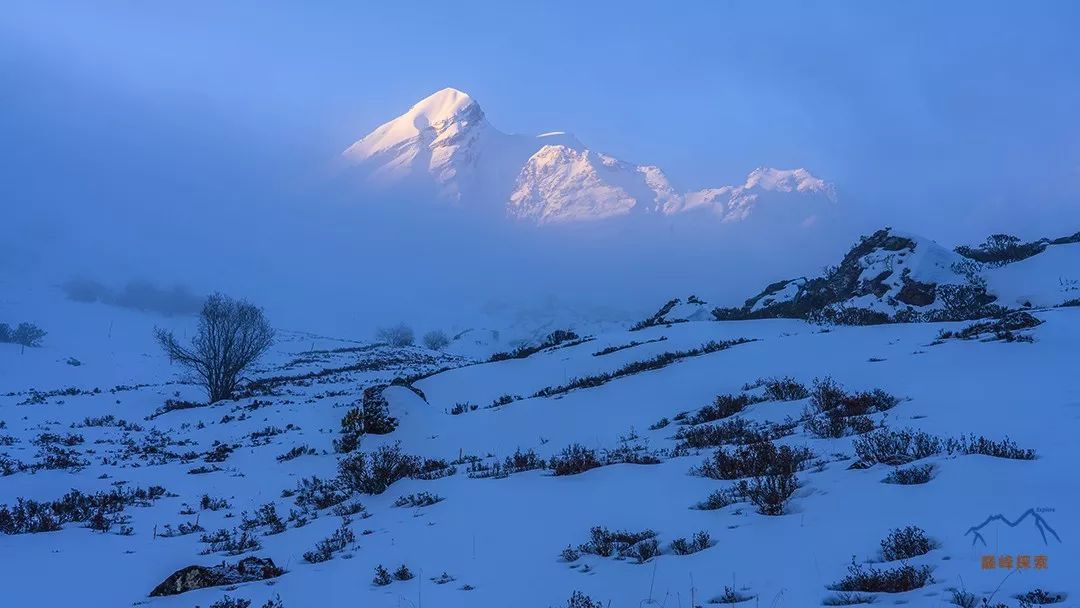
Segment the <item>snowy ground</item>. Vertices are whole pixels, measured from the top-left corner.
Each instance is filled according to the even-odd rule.
[[[749,598],[743,606],[816,606],[837,594],[827,588],[844,576],[850,563],[876,559],[880,540],[893,528],[917,524],[939,545],[909,563],[932,566],[935,582],[912,592],[874,594],[876,603],[948,607],[955,587],[1015,607],[1015,595],[1036,589],[1075,594],[1080,555],[1075,441],[1080,423],[1080,380],[1075,373],[1080,331],[1080,308],[1042,309],[1034,343],[949,340],[934,345],[937,333],[963,323],[821,328],[798,321],[688,322],[636,331],[608,330],[587,342],[508,361],[467,365],[468,359],[418,348],[395,349],[285,332],[255,376],[293,375],[366,363],[366,368],[281,383],[275,394],[150,416],[170,398],[197,400],[202,397],[156,349],[150,332],[156,324],[190,332],[190,320],[169,320],[93,305],[66,303],[49,310],[56,320],[43,347],[27,349],[0,343],[1,453],[28,466],[40,461],[34,439],[45,432],[83,436],[73,448],[90,464],[79,469],[23,471],[0,477],[0,505],[24,498],[55,500],[74,487],[85,492],[127,486],[163,485],[170,494],[144,507],[127,508],[133,534],[101,533],[73,523],[56,532],[0,535],[0,595],[7,606],[208,606],[228,595],[261,603],[277,595],[287,607],[384,606],[564,606],[575,589],[613,607],[706,605],[730,587]],[[659,419],[694,410],[760,377],[791,376],[806,384],[828,375],[850,390],[884,389],[903,401],[875,419],[893,428],[917,428],[948,437],[976,433],[1038,450],[1032,462],[963,454],[931,456],[935,478],[923,485],[883,484],[889,466],[854,469],[853,437],[813,438],[800,426],[777,443],[810,447],[816,463],[798,474],[800,485],[783,516],[764,516],[745,501],[714,511],[691,508],[714,491],[733,484],[689,474],[713,449],[672,456],[678,424],[650,431]],[[473,455],[490,464],[521,448],[548,458],[574,442],[598,450],[617,448],[621,437],[636,436],[662,455],[660,464],[615,464],[564,477],[536,469],[499,479],[470,477],[468,463],[439,480],[401,479],[380,496],[358,496],[371,517],[351,519],[356,541],[327,562],[309,564],[301,557],[342,523],[327,509],[307,525],[260,537],[262,548],[244,554],[271,558],[288,572],[276,579],[149,599],[148,592],[179,567],[238,560],[222,554],[204,555],[199,533],[162,538],[164,526],[196,521],[208,532],[238,526],[242,515],[271,502],[284,517],[295,504],[282,494],[305,476],[334,477],[339,457],[333,447],[341,417],[368,385],[449,366],[455,368],[415,382],[420,394],[398,385],[385,390],[398,430],[361,439],[362,452],[399,441],[406,453],[455,461]],[[587,541],[591,526],[657,532],[663,554],[644,562],[585,554],[568,564],[559,553]],[[536,391],[664,353],[736,338],[756,340],[553,397],[528,397]],[[974,545],[968,530],[994,514],[1015,518],[1036,508],[1060,539],[1044,540],[1030,520],[1015,528],[993,523],[982,531],[988,546]],[[199,452],[193,459],[122,456],[124,434],[140,445],[156,431],[169,434],[174,452]],[[777,422],[801,416],[808,400],[756,403],[740,415],[752,420]],[[1046,568],[984,569],[984,556],[1046,556]],[[667,543],[702,530],[712,535],[713,546],[691,555],[674,555]],[[371,582],[377,564],[393,569],[404,562],[417,577],[378,587]],[[431,507],[394,507],[395,499],[424,490],[445,498]],[[137,424],[142,430],[72,426],[105,414]],[[215,441],[240,445],[220,463],[204,462]],[[198,508],[202,495],[227,499],[230,508],[213,511]],[[276,457],[303,443],[317,452],[280,463]],[[597,357],[601,348],[665,338]],[[264,443],[251,435],[268,427],[282,429]],[[524,398],[495,408],[486,407],[507,393]],[[476,404],[476,411],[448,413],[458,403]],[[221,470],[191,475],[192,468],[213,465]],[[455,579],[442,585],[431,580],[446,572]],[[48,394],[73,386],[80,394]],[[5,317],[27,311],[8,306]]]

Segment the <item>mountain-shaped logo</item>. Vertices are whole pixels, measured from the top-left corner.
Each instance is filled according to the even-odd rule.
[[[994,514],[989,516],[981,523],[968,529],[964,536],[972,535],[972,546],[979,542],[986,546],[986,541],[982,533],[990,524],[1000,523],[1012,528],[1017,528],[1025,522],[1030,522],[1039,533],[1044,544],[1048,544],[1051,537],[1059,543],[1063,542],[1060,537],[1040,511],[1046,512],[1050,510],[1030,508],[1015,519],[1010,519],[1001,514]]]

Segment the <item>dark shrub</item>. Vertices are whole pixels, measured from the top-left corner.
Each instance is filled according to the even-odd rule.
[[[1035,450],[1031,449],[1020,448],[1008,438],[998,441],[991,440],[985,437],[972,434],[965,437],[950,439],[946,442],[946,450],[950,453],[956,453],[968,455],[975,454],[1000,458],[1024,460],[1034,460],[1037,456]]]
[[[865,567],[853,561],[848,570],[848,574],[831,588],[836,591],[860,592],[877,593],[898,593],[920,588],[935,581],[932,576],[932,569],[928,566],[917,567],[905,564],[897,567],[885,569],[879,569],[872,567]]]
[[[924,531],[915,525],[891,530],[888,536],[880,541],[881,547],[881,556],[884,561],[895,561],[908,559],[927,553],[936,547],[935,543],[927,537]]]
[[[782,515],[790,498],[798,487],[798,480],[793,472],[753,477],[750,481],[739,481],[739,493],[747,498],[756,505],[760,514],[772,516]]]
[[[250,600],[243,598],[236,598],[226,595],[221,599],[210,604],[210,608],[249,608],[252,602]]]
[[[701,510],[717,510],[736,503],[744,501],[745,497],[741,494],[737,485],[731,488],[712,492],[706,499],[701,502],[697,503],[694,507]]]
[[[456,403],[450,411],[450,415],[458,415],[472,411],[475,411],[479,407],[476,405],[470,404],[466,402],[461,403]]]
[[[650,559],[660,554],[659,544],[657,538],[648,538],[634,544],[622,554],[628,557],[634,558],[639,564],[647,562]]]
[[[561,552],[560,556],[563,561],[570,563],[577,561],[580,557],[580,553],[571,546],[569,546]]]
[[[125,508],[132,506],[149,506],[151,502],[166,495],[165,489],[159,486],[152,486],[146,489],[138,488],[125,490],[120,488],[94,494],[86,494],[73,489],[58,500],[41,502],[30,499],[18,498],[14,506],[0,505],[0,534],[16,534],[46,532],[58,530],[66,523],[75,522],[88,522],[93,518],[100,518],[103,514],[114,520],[119,519]]]
[[[984,279],[978,278],[970,281],[966,284],[944,284],[938,285],[936,291],[942,303],[941,310],[927,313],[924,320],[931,321],[953,321],[984,318],[1002,314],[1006,311],[1002,307],[992,304],[996,298],[987,292]]]
[[[1038,241],[1023,243],[1018,237],[1007,234],[993,234],[987,238],[985,242],[975,247],[961,246],[955,249],[956,253],[967,258],[995,266],[999,266],[1028,258],[1042,252],[1047,247],[1048,243],[1045,239]]]
[[[404,563],[393,572],[393,577],[395,580],[402,581],[410,580],[415,576]]]
[[[658,430],[667,427],[671,422],[667,417],[663,417],[655,423],[649,426],[649,430]]]
[[[310,563],[318,563],[326,561],[332,558],[333,554],[344,549],[355,541],[355,535],[348,525],[347,520],[343,520],[341,526],[329,537],[318,542],[314,550],[310,551],[304,553],[303,558]]]
[[[670,543],[671,552],[677,555],[685,555],[692,554],[710,547],[712,543],[710,535],[705,531],[699,531],[689,541],[685,538],[680,538],[676,539]]]
[[[549,464],[537,455],[535,451],[531,449],[523,452],[518,448],[513,455],[507,457],[501,462],[495,462],[488,466],[484,465],[477,460],[473,462],[470,469],[469,476],[475,478],[505,478],[511,474],[546,468]]]
[[[942,439],[924,432],[908,429],[897,431],[882,428],[855,439],[853,446],[861,464],[868,466],[879,463],[897,466],[906,464],[941,453],[944,448]]]
[[[659,338],[641,341],[632,341],[628,343],[604,348],[591,354],[594,356],[603,356],[645,344],[668,340],[666,336],[660,336]]]
[[[201,535],[200,541],[207,544],[201,554],[209,554],[223,552],[229,555],[238,555],[250,551],[261,549],[261,543],[257,536],[251,534],[246,530],[230,529],[221,529],[214,533]]]
[[[547,387],[536,392],[532,397],[549,397],[558,395],[580,388],[594,388],[616,379],[648,371],[661,369],[681,359],[722,351],[736,345],[754,341],[745,337],[726,341],[710,341],[698,347],[682,351],[674,351],[659,354],[649,359],[629,363],[612,372],[607,372],[576,378],[564,385]]]
[[[506,457],[503,464],[503,469],[509,473],[514,473],[545,468],[547,464],[531,449],[524,452],[517,448],[513,455]]]
[[[339,479],[325,481],[315,476],[309,478],[302,478],[294,492],[296,504],[301,507],[309,507],[317,510],[327,508],[339,504],[349,497],[349,489],[343,486]]]
[[[521,400],[521,397],[516,395],[505,394],[493,400],[492,404],[487,407],[493,408],[502,406],[507,405],[517,400]]]
[[[793,428],[793,424],[753,423],[743,418],[737,418],[718,423],[680,428],[674,438],[680,441],[679,447],[696,449],[726,445],[741,445],[771,441],[789,435]]]
[[[555,330],[546,336],[539,344],[533,345],[524,345],[519,347],[513,351],[507,352],[499,352],[492,354],[489,360],[494,362],[512,359],[519,359],[526,358],[540,351],[562,345],[568,345],[572,342],[578,343],[582,341],[576,333],[570,330]]]
[[[598,459],[595,451],[580,444],[573,444],[565,449],[558,455],[552,457],[548,466],[556,476],[577,474],[603,465]]]
[[[593,599],[579,591],[574,591],[567,602],[567,608],[604,608],[602,603]]]
[[[401,479],[421,473],[423,462],[418,457],[409,455],[402,451],[398,443],[391,446],[383,446],[369,454],[359,452],[342,459],[338,466],[340,483],[350,490],[367,494],[381,494],[392,484]]]
[[[619,556],[630,556],[639,557],[641,553],[635,553],[637,545],[646,541],[652,541],[651,545],[656,543],[656,533],[651,530],[644,530],[640,532],[618,531],[611,531],[599,525],[590,529],[590,540],[578,547],[581,552],[597,555],[602,557]],[[647,554],[654,549],[658,554],[658,545],[642,550]]]
[[[728,604],[733,605],[751,600],[754,596],[741,592],[730,586],[725,585],[724,592],[720,595],[709,600],[709,604]]]
[[[813,453],[805,447],[794,448],[786,445],[778,447],[773,442],[762,442],[733,448],[730,452],[724,448],[719,448],[697,468],[691,472],[710,478],[726,480],[787,474],[793,474],[804,467],[805,463],[813,457]]]
[[[280,533],[285,531],[286,527],[285,523],[279,516],[273,503],[267,503],[262,506],[255,512],[254,516],[249,518],[245,512],[241,516],[241,528],[245,530],[252,530],[261,527],[267,527],[266,535],[271,535]]]
[[[418,507],[431,506],[445,499],[439,495],[428,493],[427,491],[399,497],[394,503],[394,507]]]
[[[903,485],[914,485],[926,483],[932,478],[934,469],[933,465],[927,464],[925,465],[914,465],[907,467],[897,467],[887,475],[883,481],[887,483]]]
[[[373,584],[377,586],[384,586],[388,585],[393,581],[390,573],[382,564],[376,566],[373,580]]]
[[[774,401],[788,401],[799,400],[807,398],[810,394],[806,387],[795,379],[791,377],[783,377],[777,378],[765,379],[761,381],[764,388],[764,395],[766,399]]]
[[[757,401],[748,395],[741,394],[739,395],[720,395],[716,397],[711,405],[707,405],[703,407],[689,419],[688,423],[695,425],[722,419],[732,416],[742,411],[750,404]]]
[[[827,606],[848,606],[862,604],[870,604],[875,602],[875,596],[849,592],[841,592],[832,596],[825,598],[822,603]]]
[[[217,511],[223,509],[227,509],[231,507],[226,499],[214,498],[206,494],[203,494],[200,500],[200,509],[203,510]]]
[[[840,385],[830,378],[816,380],[811,395],[811,403],[805,414],[804,428],[807,432],[822,438],[836,438],[851,434],[862,434],[873,430],[875,424],[866,415],[884,412],[895,407],[900,400],[880,389],[876,389],[867,392],[847,393]]]
[[[295,446],[288,451],[277,456],[276,459],[279,462],[284,462],[306,455],[312,455],[316,454],[316,450],[306,445],[298,445],[300,446]]]
[[[1029,608],[1033,606],[1041,606],[1063,602],[1066,598],[1065,594],[1048,592],[1038,588],[1031,591],[1015,596],[1020,603],[1021,608]]]
[[[394,431],[398,424],[398,420],[390,415],[388,403],[382,393],[385,386],[380,385],[366,388],[363,393],[360,405],[352,408],[346,412],[341,421],[341,437],[334,442],[336,451],[344,453],[351,452],[358,447],[361,436],[365,434],[387,434]]]

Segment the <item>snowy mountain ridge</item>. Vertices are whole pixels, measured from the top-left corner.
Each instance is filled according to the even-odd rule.
[[[420,101],[404,114],[384,124],[348,147],[342,155],[351,166],[366,173],[374,185],[390,188],[409,187],[434,194],[437,199],[454,203],[481,201],[483,205],[502,206],[509,217],[539,224],[598,221],[635,214],[671,216],[693,211],[708,210],[725,223],[751,218],[767,194],[790,200],[803,216],[812,216],[816,208],[836,202],[835,186],[803,169],[757,168],[740,184],[685,192],[675,186],[659,166],[634,164],[594,150],[565,132],[550,132],[535,137],[502,133],[490,124],[479,104],[464,92],[448,87]]]

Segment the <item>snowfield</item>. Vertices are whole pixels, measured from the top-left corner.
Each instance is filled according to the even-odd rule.
[[[0,588],[6,606],[206,606],[230,596],[260,606],[277,596],[284,606],[564,607],[574,590],[610,607],[699,605],[816,606],[835,600],[871,599],[876,604],[951,606],[954,588],[1013,607],[1019,595],[1039,588],[1073,605],[1080,559],[1076,441],[1080,418],[1080,380],[1074,372],[1080,340],[1080,307],[1032,310],[1044,323],[1023,333],[1035,341],[938,340],[939,331],[960,329],[966,323],[922,323],[826,328],[797,320],[714,321],[673,319],[639,330],[608,330],[521,358],[489,362],[413,347],[393,348],[284,331],[258,368],[253,395],[209,405],[161,412],[167,399],[198,402],[203,396],[162,356],[151,338],[155,324],[192,332],[194,319],[166,319],[90,304],[28,305],[46,298],[42,292],[20,303],[5,300],[5,318],[46,310],[56,322],[40,349],[0,343],[0,452],[10,474],[0,477],[0,504],[57,500],[67,492],[162,486],[167,494],[127,508],[106,533],[72,521],[56,531],[0,535]],[[680,412],[694,413],[720,395],[761,395],[756,379],[789,376],[811,389],[816,379],[832,378],[850,392],[879,388],[900,399],[894,407],[867,417],[891,430],[918,429],[947,439],[977,434],[1037,451],[1034,461],[942,450],[915,463],[932,466],[932,479],[916,486],[882,482],[895,468],[882,464],[855,468],[857,434],[819,438],[802,424],[812,400],[753,400],[733,418],[789,426],[775,444],[808,448],[814,455],[797,473],[798,486],[781,515],[765,515],[745,499],[712,511],[694,508],[712,493],[738,483],[691,474],[716,448],[679,447]],[[303,556],[344,523],[332,508],[310,510],[277,533],[261,525],[250,530],[260,546],[231,555],[209,549],[200,536],[235,527],[269,503],[283,519],[299,508],[292,493],[303,478],[334,479],[343,454],[334,453],[343,415],[368,388],[397,379],[409,379],[381,390],[398,427],[390,434],[361,436],[361,453],[398,443],[403,452],[454,464],[428,479],[401,478],[380,495],[352,494],[364,506],[343,524],[355,535],[328,560],[310,564]],[[893,529],[914,525],[923,529],[935,548],[902,563],[931,569],[933,581],[908,592],[847,594],[832,589],[854,563],[882,569],[879,542]],[[149,592],[179,568],[235,562],[246,555],[271,559],[286,572],[278,577],[151,598]],[[569,476],[538,469],[493,476],[488,467],[521,450],[549,460],[574,443],[602,454],[621,447],[655,464],[609,464]],[[656,532],[660,554],[646,559],[562,552],[588,542],[592,527]],[[545,397],[537,392],[671,353],[744,337],[749,341]],[[707,531],[711,546],[687,555],[675,554],[669,543]],[[44,468],[46,445],[71,450],[77,466]],[[392,572],[403,563],[416,576],[382,586],[372,583],[379,564]],[[394,506],[399,499],[425,491],[443,499],[428,506]],[[994,515],[1014,520],[1036,509],[1014,528],[995,520],[978,530],[985,546],[969,531]],[[202,531],[168,537],[168,529],[196,522]],[[229,503],[215,510],[199,504],[204,495]],[[283,461],[279,457],[301,445],[303,454]],[[1045,540],[1035,521],[1052,527]],[[1011,272],[1038,257],[1000,269]]]

